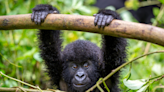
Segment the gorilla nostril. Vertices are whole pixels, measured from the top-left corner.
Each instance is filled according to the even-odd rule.
[[[80,77],[84,77],[84,73],[83,75]]]
[[[78,72],[76,76],[80,78],[84,77],[85,76],[83,72]]]

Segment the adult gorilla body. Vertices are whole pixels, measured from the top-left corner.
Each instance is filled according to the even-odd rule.
[[[63,51],[61,51],[62,48],[61,43],[62,45],[62,40],[60,37],[61,31],[59,30],[40,30],[38,35],[39,41],[40,39],[39,47],[41,51],[41,56],[44,60],[47,66],[49,77],[50,75],[51,81],[52,83],[58,86],[61,90],[69,92],[83,92],[95,84],[98,79],[105,76],[118,66],[125,62],[126,54],[126,41],[124,38],[120,38],[103,35],[102,38],[102,47],[101,49],[94,44],[88,41],[78,40],[74,42],[67,45]],[[58,13],[59,13],[58,10],[50,5],[37,5],[33,10],[32,17],[31,15],[32,21],[33,21],[37,24],[41,24],[49,13],[54,13],[54,11]],[[109,10],[102,10],[96,15],[95,20],[95,25],[98,25],[99,28],[103,28],[106,26],[104,25],[109,25],[111,21],[115,18],[115,19],[119,19],[118,15],[114,12]],[[119,72],[115,74],[106,82],[111,92],[119,92],[118,84]],[[98,91],[96,88],[94,91]]]

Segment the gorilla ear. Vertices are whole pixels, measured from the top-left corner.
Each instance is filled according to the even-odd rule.
[[[98,64],[98,68],[99,70],[103,70],[105,67],[105,61],[99,61]]]
[[[59,83],[60,89],[63,90],[67,90],[68,88],[66,83],[62,78]]]
[[[98,69],[102,70],[103,69],[105,68],[105,60],[104,62],[102,57],[104,57],[102,55],[104,54],[99,54],[98,59]]]

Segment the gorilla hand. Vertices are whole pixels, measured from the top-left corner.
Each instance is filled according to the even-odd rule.
[[[96,14],[94,15],[95,17],[94,23],[96,27],[97,24],[99,29],[100,28],[102,27],[103,29],[104,27],[109,25],[113,19],[119,19],[118,14],[116,12],[109,10],[107,10],[103,9],[105,10],[101,10]]]
[[[33,11],[31,16],[31,20],[37,24],[39,25],[43,22],[44,22],[45,19],[48,14],[56,14],[60,12],[55,8],[50,5],[46,5],[42,4],[41,5],[37,5],[34,9],[33,7]]]

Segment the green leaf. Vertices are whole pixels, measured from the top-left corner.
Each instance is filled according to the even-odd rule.
[[[147,88],[149,85],[146,85],[144,86],[140,89],[136,92],[145,92]]]
[[[104,9],[109,9],[115,11],[117,9],[113,6],[108,6]]]
[[[72,6],[73,8],[78,9],[83,6],[83,2],[81,1],[79,1],[75,4],[77,5]]]
[[[154,8],[153,9],[153,14],[157,17],[160,11],[160,9],[156,7]]]
[[[161,64],[154,64],[152,68],[152,70],[155,74],[160,75],[162,74],[162,68]]]
[[[126,8],[131,9],[132,7],[133,10],[137,10],[139,7],[139,1],[137,0],[128,0],[126,1],[125,2],[125,6]]]
[[[130,89],[134,90],[139,89],[146,83],[146,80],[145,79],[137,80],[130,80],[124,79],[123,81],[124,85]]]
[[[87,5],[91,5],[95,4],[96,0],[84,0],[85,4]]]
[[[18,86],[17,82],[13,80],[8,80],[8,79],[4,81],[5,85],[8,87],[14,87]]]
[[[29,57],[33,55],[36,51],[36,48],[34,48],[30,50],[23,55],[23,57]]]
[[[164,4],[164,0],[157,0],[159,1],[163,4]]]
[[[90,14],[92,12],[85,6],[83,6],[78,9],[82,12],[86,12],[84,13]]]
[[[120,13],[120,17],[125,21],[136,21],[130,12],[126,10],[125,10]]]
[[[40,56],[40,52],[39,54],[38,52],[33,55],[33,56],[36,61],[42,62],[43,61],[41,57]]]
[[[72,0],[72,7],[74,7],[77,3],[78,0]]]

